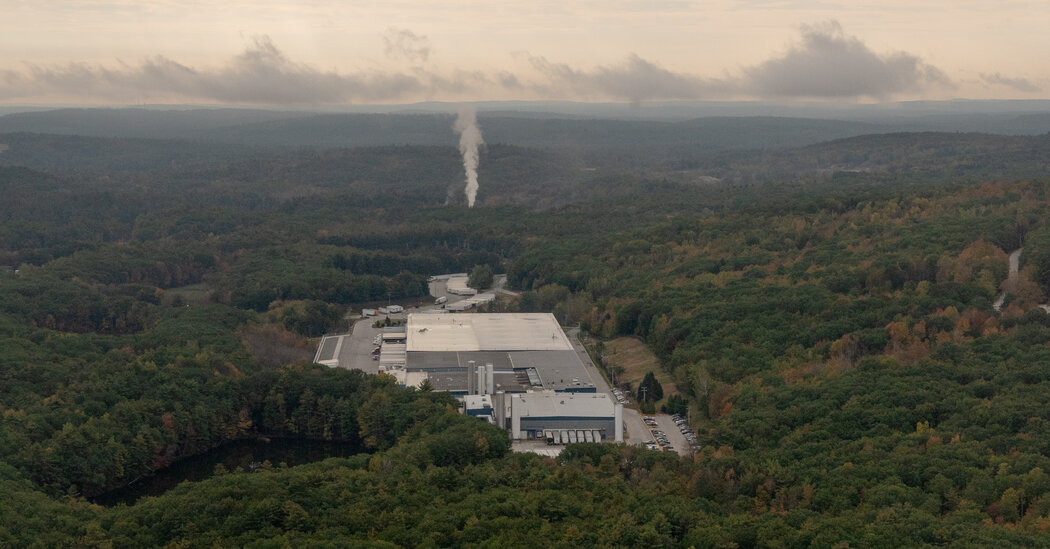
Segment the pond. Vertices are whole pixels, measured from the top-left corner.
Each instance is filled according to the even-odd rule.
[[[160,495],[185,481],[201,481],[213,476],[216,466],[220,464],[230,471],[240,468],[247,471],[260,467],[264,461],[269,461],[274,467],[281,463],[292,466],[319,461],[332,457],[347,457],[367,452],[359,443],[288,439],[262,439],[232,442],[203,454],[181,460],[170,466],[128,485],[89,499],[95,504],[110,506],[121,504],[131,505],[141,497]]]

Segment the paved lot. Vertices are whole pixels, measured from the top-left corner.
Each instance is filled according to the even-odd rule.
[[[339,355],[339,367],[350,369],[359,369],[371,374],[378,373],[379,361],[372,360],[371,352],[375,347],[372,340],[382,332],[382,328],[373,328],[372,324],[378,319],[382,319],[388,316],[392,319],[405,319],[405,314],[399,314],[381,315],[377,317],[363,318],[354,322],[352,333],[345,337]]]
[[[663,431],[668,440],[678,454],[683,455],[690,455],[692,451],[684,435],[679,428],[674,422],[670,415],[664,414],[655,414],[654,417],[659,426],[654,428]]]
[[[640,413],[637,410],[624,407],[623,411],[624,423],[627,430],[627,435],[625,438],[625,442],[632,445],[644,445],[645,442],[652,439],[652,436],[644,422]]]
[[[378,319],[382,319],[388,316],[392,319],[403,319],[407,314],[441,307],[433,305],[433,300],[424,298],[424,306],[419,308],[413,307],[400,314],[380,315],[376,317],[363,318],[354,322],[352,333],[345,337],[339,355],[339,368],[358,369],[373,374],[378,373],[379,362],[371,359],[371,351],[375,346],[372,342],[375,336],[383,331],[379,328],[373,328],[372,324]],[[454,302],[465,298],[462,296],[455,296],[445,293],[445,281],[434,281],[429,284],[433,298],[444,296],[448,296],[448,302]]]
[[[378,371],[378,361],[371,360],[371,352],[374,347],[372,343],[373,338],[382,331],[372,327],[373,318],[363,318],[354,323],[352,333],[344,337],[339,356],[339,368],[358,369],[374,375]]]

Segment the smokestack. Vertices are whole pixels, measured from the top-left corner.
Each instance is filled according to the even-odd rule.
[[[477,125],[475,109],[471,106],[464,106],[459,111],[453,127],[456,132],[460,134],[459,148],[462,155],[466,178],[465,192],[467,199],[468,207],[473,207],[478,189],[477,170],[479,159],[478,147],[483,143],[481,132]]]

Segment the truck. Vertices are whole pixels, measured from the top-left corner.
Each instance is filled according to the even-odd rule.
[[[442,305],[446,303],[447,301],[447,297],[445,296],[441,296],[436,299],[434,303],[436,305]]]

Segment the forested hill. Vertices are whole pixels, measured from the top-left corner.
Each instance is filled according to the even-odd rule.
[[[783,151],[773,151],[747,156],[738,154],[725,166],[715,170],[731,178],[752,170],[769,180],[783,180],[799,177],[845,173],[922,174],[930,179],[946,176],[976,181],[992,179],[1013,179],[1038,175],[1050,169],[1050,134],[1030,136],[1009,136],[975,133],[953,133],[924,132],[920,133],[889,133],[850,137]],[[697,168],[713,168],[716,163],[700,161]]]
[[[452,130],[453,115],[433,114],[358,114],[312,113],[224,109],[167,111],[136,109],[65,109],[56,111],[19,113],[0,116],[0,133],[23,132],[121,138],[177,139],[237,145],[284,149],[307,148],[320,149],[389,145],[456,145],[457,139]],[[886,130],[875,124],[832,120],[766,117],[710,117],[679,122],[530,116],[509,116],[479,113],[479,122],[486,142],[540,148],[564,148],[639,147],[650,148],[695,145],[710,149],[781,148]]]
[[[0,546],[57,547],[245,546],[570,547],[985,547],[1050,545],[1050,314],[1050,179],[1046,178],[1046,137],[916,134],[856,137],[768,155],[741,154],[720,167],[753,175],[730,184],[705,177],[717,164],[677,170],[694,158],[669,152],[660,170],[631,166],[611,147],[588,155],[495,144],[483,151],[478,207],[463,208],[458,151],[449,146],[386,146],[262,154],[230,155],[186,142],[5,133],[0,174],[0,330]],[[509,453],[505,433],[457,414],[448,395],[395,387],[389,379],[311,365],[311,337],[343,328],[344,311],[388,299],[410,307],[425,300],[427,275],[468,270],[480,264],[505,273],[521,297],[499,306],[508,311],[549,311],[599,340],[625,336],[646,342],[682,396],[703,448],[693,458],[613,445],[572,445],[558,459]],[[296,468],[266,463],[255,472],[218,470],[215,477],[127,506],[100,508],[85,499],[223,443],[260,436],[353,441],[370,453]],[[1020,249],[1020,270],[1010,274],[1008,254]]]

